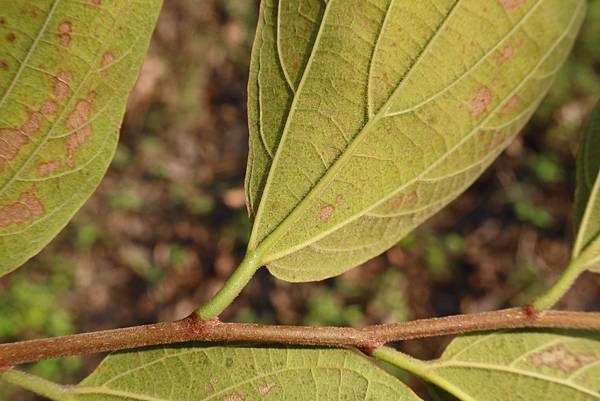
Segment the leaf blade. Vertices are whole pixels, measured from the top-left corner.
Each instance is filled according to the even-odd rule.
[[[573,251],[573,257],[577,258],[585,251],[586,267],[593,271],[600,272],[598,264],[600,256],[599,242],[600,228],[600,178],[599,174],[600,166],[600,102],[593,111],[587,126],[584,130],[577,158],[577,184],[575,206],[576,227],[578,227],[578,232]]]
[[[224,347],[223,347],[170,347],[115,354],[108,356],[95,371],[71,392],[73,400],[91,401],[110,398],[111,400],[138,399],[159,401],[218,400],[238,401],[243,400],[328,400],[337,398],[392,400],[420,400],[408,387],[354,351],[338,349]],[[162,388],[154,384],[159,376],[168,384]]]
[[[0,149],[0,276],[16,268],[38,252],[59,232],[93,192],[103,176],[113,156],[128,93],[132,87],[146,50],[161,4],[161,0],[148,0],[125,5],[116,1],[90,2],[39,1],[35,5],[23,0],[2,2],[2,29],[10,40],[0,42],[0,59],[6,68],[0,70],[0,134],[3,143]]]
[[[529,2],[514,9],[502,9],[502,2],[471,2],[462,0],[442,2],[379,1],[376,8],[372,3],[342,4],[334,0],[326,3],[301,82],[282,114],[286,119],[272,162],[260,166],[249,158],[248,175],[263,177],[264,186],[254,197],[261,200],[255,214],[249,249],[263,249],[265,263],[272,274],[289,281],[318,280],[338,274],[385,250],[409,231],[461,193],[505,147],[537,106],[569,51],[583,15],[584,3],[576,0],[570,6],[554,1]],[[456,30],[465,37],[478,37],[472,44],[483,49],[475,55],[464,55],[468,48],[451,45]],[[552,30],[532,44],[528,29],[551,19]],[[486,31],[471,14],[483,14],[489,8],[498,32]],[[436,76],[436,84],[428,85],[427,76]],[[356,21],[352,15],[360,15],[371,22]],[[484,30],[476,35],[467,31],[475,27]],[[416,32],[420,37],[410,38],[406,31]],[[452,71],[437,77],[436,70]],[[388,218],[395,213],[403,214],[403,218]],[[253,132],[251,115],[251,142],[257,135]]]
[[[533,399],[562,400],[566,399],[595,400],[600,399],[600,394],[597,390],[600,367],[600,339],[596,334],[577,332],[519,331],[477,334],[458,337],[448,347],[440,359],[431,363],[431,373],[456,386],[469,396],[471,401],[512,399],[517,396],[523,399]]]

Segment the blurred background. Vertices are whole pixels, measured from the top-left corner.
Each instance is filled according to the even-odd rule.
[[[164,7],[150,49],[130,101],[115,159],[99,189],[63,232],[45,250],[18,271],[0,279],[0,343],[178,319],[186,316],[218,289],[243,257],[250,227],[245,208],[243,182],[247,154],[246,89],[249,60],[259,2],[246,0],[167,0]],[[581,129],[600,93],[600,0],[590,0],[587,19],[573,53],[535,117],[492,167],[462,196],[383,255],[337,278],[318,283],[292,284],[278,281],[261,270],[235,303],[222,315],[223,320],[289,324],[358,326],[488,310],[525,304],[555,281],[568,260],[573,234],[574,159]],[[96,367],[103,355],[46,361],[26,367],[30,371],[61,383],[75,383]],[[581,278],[558,307],[583,310],[600,310],[600,276],[589,274]],[[449,337],[400,343],[398,348],[420,358],[435,358],[441,353]],[[0,383],[0,401],[33,401],[36,397]],[[417,381],[408,379],[418,392],[424,391]]]

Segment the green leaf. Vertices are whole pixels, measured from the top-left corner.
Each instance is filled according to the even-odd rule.
[[[583,134],[579,149],[577,163],[577,181],[575,211],[578,232],[573,252],[573,259],[577,258],[581,255],[584,260],[582,265],[593,271],[600,272],[600,177],[599,173],[600,167],[600,101],[592,113],[590,120]]]
[[[163,401],[197,401],[208,400],[223,401],[282,400],[296,401],[363,400],[393,401],[406,400],[415,401],[420,400],[409,388],[358,353],[350,350],[335,349],[223,347],[170,347],[114,354],[106,358],[98,368],[78,386],[66,389],[71,401],[107,401],[130,400]]]
[[[483,401],[530,400],[559,401],[572,400],[583,401],[600,399],[600,335],[593,333],[549,331],[520,331],[516,332],[495,332],[491,334],[465,335],[454,339],[439,360],[430,363],[430,373],[433,383],[451,392],[462,401]]]
[[[465,190],[511,141],[537,107],[568,54],[584,15],[585,0],[372,0],[263,0],[252,56],[248,95],[250,149],[246,181],[247,205],[254,224],[248,249],[255,251],[274,276],[290,281],[318,280],[338,274],[386,250],[414,228]]]
[[[136,1],[104,0],[67,1],[63,0],[0,0],[0,276],[16,268],[38,252],[59,232],[93,192],[103,176],[114,153],[128,94],[132,87],[146,51],[161,5],[161,0],[140,0]]]

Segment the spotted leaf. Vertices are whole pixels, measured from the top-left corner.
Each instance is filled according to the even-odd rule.
[[[597,333],[546,331],[526,331],[506,332],[466,335],[454,339],[439,360],[432,362],[426,375],[437,385],[463,401],[543,400],[548,401],[562,401],[566,400],[591,401],[600,399],[600,337]]]
[[[161,6],[161,0],[122,1],[118,0],[0,0],[0,275],[6,274],[37,253],[61,230],[97,187],[114,154],[127,97],[136,78]]]
[[[114,354],[106,358],[98,368],[78,386],[70,386],[56,392],[67,401],[127,401],[131,400],[174,401],[254,401],[262,400],[315,401],[345,400],[366,401],[416,401],[420,400],[409,388],[355,351],[339,349],[222,347],[168,347]]]
[[[273,275],[289,281],[309,281],[334,276],[382,252],[464,191],[511,141],[533,113],[568,54],[581,23],[586,3],[582,0],[328,0],[263,0],[252,56],[248,94],[250,149],[246,180],[247,204],[253,223],[249,249],[256,252]]]

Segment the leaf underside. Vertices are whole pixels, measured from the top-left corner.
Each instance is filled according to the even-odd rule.
[[[250,148],[246,180],[247,205],[253,222],[250,249],[261,250],[262,261],[276,277],[291,281],[309,281],[334,276],[386,250],[423,221],[463,192],[511,141],[537,107],[568,54],[584,15],[584,0],[312,0],[263,0],[251,63],[248,96]]]
[[[600,272],[600,177],[599,173],[600,167],[600,101],[593,111],[587,126],[583,133],[579,149],[577,163],[577,181],[575,209],[576,224],[578,228],[578,233],[573,253],[573,257],[577,257],[586,250],[586,267],[595,272]]]
[[[600,336],[596,333],[548,331],[530,331],[508,332],[504,331],[490,334],[467,335],[459,337],[452,341],[440,359],[431,364],[433,374],[457,388],[462,394],[454,394],[463,401],[504,401],[508,400],[581,401],[600,400]]]
[[[113,401],[136,400],[161,401],[196,401],[211,400],[220,401],[287,400],[291,401],[370,400],[387,401],[420,400],[414,393],[398,380],[384,371],[356,352],[341,349],[281,348],[216,347],[167,347],[135,352],[119,353],[107,357],[97,369],[79,385],[68,389],[69,399],[73,401]]]
[[[101,0],[0,0],[0,276],[16,268],[38,252],[61,230],[97,187],[113,156],[128,95],[136,78],[161,6],[161,0],[139,0],[135,1]]]

